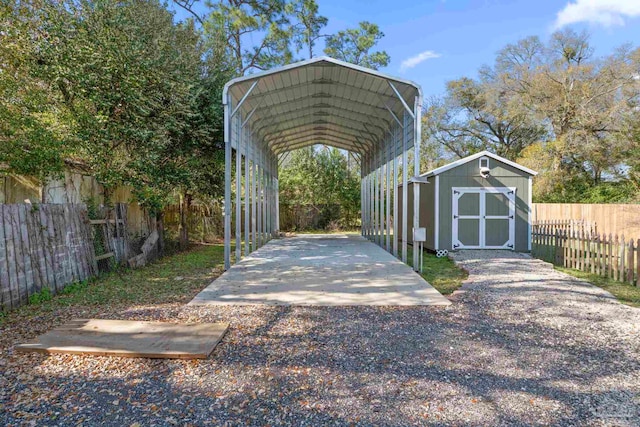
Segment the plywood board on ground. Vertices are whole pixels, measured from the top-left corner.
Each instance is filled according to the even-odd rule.
[[[229,323],[213,323],[179,324],[159,322],[93,319],[76,319],[41,336],[31,343],[16,345],[16,351],[27,352],[60,353],[129,357],[193,359],[202,359],[207,358],[222,338],[228,327]]]

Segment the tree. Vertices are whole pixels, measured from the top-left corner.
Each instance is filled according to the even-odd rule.
[[[464,78],[448,83],[446,97],[431,101],[425,108],[426,125],[429,137],[460,157],[485,148],[511,159],[517,159],[543,173],[536,179],[534,191],[538,200],[569,201],[600,200],[608,195],[615,201],[628,194],[628,186],[615,184],[629,179],[633,170],[632,150],[634,138],[631,125],[635,100],[639,94],[637,83],[639,51],[623,46],[607,57],[594,58],[587,34],[567,30],[553,34],[545,45],[537,37],[530,37],[509,45],[499,52],[493,67],[482,67],[479,80]]]
[[[23,2],[3,2],[0,6],[0,39],[0,169],[13,173],[33,176],[42,181],[63,171],[65,157],[69,155],[71,130],[68,115],[56,108],[55,99],[57,90],[56,86],[38,75],[38,69],[42,66],[38,57],[39,42],[48,35],[46,29],[41,26],[45,4],[35,1],[27,4]],[[57,17],[56,10],[52,10],[52,14]]]
[[[320,33],[323,28],[327,26],[328,20],[326,17],[319,15],[318,6],[315,0],[295,0],[285,6],[287,13],[293,17],[295,21],[291,26],[291,32],[296,51],[299,52],[305,49],[309,59],[314,57],[314,47],[319,39],[327,36]]]
[[[486,79],[479,81],[467,78],[447,82],[447,93],[444,99],[434,99],[427,103],[425,110],[426,127],[429,131],[429,137],[442,145],[459,157],[463,157],[484,150],[489,150],[507,158],[516,159],[524,148],[545,136],[543,127],[533,122],[529,116],[497,81]]]
[[[360,200],[360,182],[358,172],[348,168],[347,162],[343,153],[339,149],[316,146],[293,151],[288,162],[281,170],[279,174],[279,183],[282,196],[280,200],[283,207],[290,210],[297,206],[308,209],[319,218],[319,227],[324,228],[335,222],[345,228],[355,227],[359,216]],[[297,224],[298,227],[305,228],[308,224]]]
[[[201,25],[210,50],[221,68],[233,71],[238,77],[254,70],[264,70],[291,62],[293,57],[289,41],[291,34],[286,0],[220,0],[207,2],[208,12],[203,15],[198,14],[193,7],[199,0],[173,0],[176,4],[190,12]]]
[[[380,31],[378,25],[365,21],[359,23],[358,28],[341,31],[326,38],[326,47],[324,52],[331,57],[358,65],[374,69],[387,66],[390,61],[390,56],[384,51],[379,51],[371,52],[375,45],[384,37],[384,33]]]

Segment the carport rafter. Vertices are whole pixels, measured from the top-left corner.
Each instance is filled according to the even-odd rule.
[[[411,82],[387,76],[376,71],[328,58],[315,58],[303,62],[232,80],[226,85],[223,93],[225,148],[225,268],[230,268],[231,225],[235,225],[236,261],[263,245],[279,232],[279,193],[278,168],[287,162],[287,152],[310,145],[323,144],[343,149],[360,162],[361,178],[361,208],[362,234],[390,252],[398,254],[398,240],[402,241],[402,261],[407,262],[407,221],[403,221],[402,230],[398,230],[399,201],[397,188],[399,168],[398,159],[402,155],[402,181],[408,184],[410,176],[419,174],[420,117],[421,93],[419,86]],[[409,169],[407,152],[414,148],[414,170]],[[234,182],[231,164],[234,148],[236,155]],[[403,200],[402,217],[407,215],[407,196]],[[231,199],[231,186],[235,181],[235,204]],[[414,218],[419,219],[419,202],[414,207]],[[287,73],[295,73],[300,79],[293,82]],[[408,106],[413,98],[413,110]],[[414,266],[418,255],[415,250]]]

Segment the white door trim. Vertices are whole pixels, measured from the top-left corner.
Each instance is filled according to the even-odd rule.
[[[452,249],[506,249],[515,250],[515,211],[516,187],[452,187]],[[486,219],[509,219],[509,240],[502,246],[486,246]],[[466,246],[459,241],[458,236],[458,219],[479,219],[479,245],[475,246]],[[497,215],[486,216],[486,193],[492,193],[505,194],[509,201],[509,211],[507,216]],[[458,199],[463,195],[470,193],[479,193],[479,215],[457,215],[458,211]]]

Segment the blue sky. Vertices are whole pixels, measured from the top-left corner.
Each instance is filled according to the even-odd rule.
[[[391,64],[381,71],[416,81],[422,85],[425,96],[438,95],[443,93],[446,81],[464,76],[476,76],[479,67],[486,64],[492,64],[497,51],[508,44],[530,35],[537,35],[545,41],[556,28],[571,28],[589,31],[596,55],[606,55],[622,44],[631,43],[635,46],[640,45],[640,0],[392,0],[317,0],[321,14],[329,18],[329,24],[325,33],[333,33],[340,30],[357,26],[358,22],[366,20],[378,24],[386,35],[378,47],[388,52],[391,57]],[[407,61],[421,54],[424,60]]]

